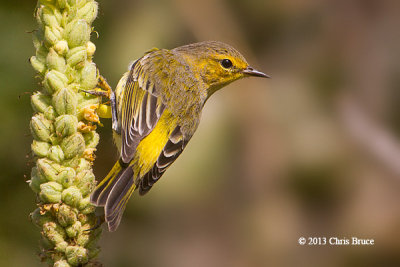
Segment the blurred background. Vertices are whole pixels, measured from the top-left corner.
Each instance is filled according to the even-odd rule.
[[[215,94],[207,103],[199,129],[182,155],[145,197],[132,197],[117,233],[110,234],[105,230],[101,241],[102,251],[99,258],[106,266],[172,266],[176,267],[227,266],[400,266],[400,63],[399,0],[316,1],[262,0],[144,1],[113,0],[100,2],[100,12],[94,26],[99,35],[93,34],[92,40],[97,46],[95,61],[103,74],[114,87],[130,63],[152,47],[169,48],[204,40],[219,40],[230,44],[243,53],[252,66],[271,75],[272,79],[245,79],[232,84]],[[28,59],[34,52],[30,32],[36,28],[32,14],[36,3],[26,0],[17,2],[1,0],[0,5],[0,120],[2,124],[0,132],[0,266],[42,266],[37,258],[39,233],[27,217],[35,208],[35,196],[25,182],[29,177],[31,167],[29,121],[32,114],[29,95],[40,87]],[[97,178],[101,181],[118,157],[112,143],[110,122],[103,119],[104,127],[100,129],[101,139],[94,168]],[[298,239],[302,237],[366,238],[375,240],[375,246],[299,246]]]

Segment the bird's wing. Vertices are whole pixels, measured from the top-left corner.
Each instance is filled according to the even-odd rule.
[[[183,135],[179,126],[177,126],[171,133],[166,144],[160,154],[157,160],[154,164],[152,168],[139,180],[137,184],[139,189],[139,194],[143,195],[148,192],[164,173],[169,166],[175,161],[182,152],[191,138]]]
[[[121,158],[124,163],[129,163],[133,158],[137,147],[140,141],[150,133],[158,121],[165,108],[161,98],[156,92],[154,83],[146,72],[142,64],[138,59],[132,66],[128,76],[123,94],[123,99],[121,119],[121,132],[122,136],[121,153]]]

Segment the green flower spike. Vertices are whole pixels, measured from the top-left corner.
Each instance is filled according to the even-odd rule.
[[[102,266],[94,260],[100,250],[97,244],[101,231],[97,226],[97,219],[94,213],[95,208],[88,199],[95,186],[95,179],[92,169],[95,149],[99,141],[99,135],[95,132],[98,119],[95,111],[99,104],[99,98],[85,94],[81,90],[92,90],[98,83],[98,70],[92,60],[97,47],[89,40],[92,30],[91,24],[98,14],[98,4],[92,0],[39,0],[34,15],[38,24],[38,30],[33,33],[33,42],[36,52],[30,59],[30,63],[41,79],[42,89],[32,95],[31,102],[34,114],[30,122],[30,128],[34,139],[31,146],[36,162],[32,170],[29,185],[37,197],[37,207],[30,216],[33,223],[41,229],[40,258],[50,266],[62,267],[79,266]]]

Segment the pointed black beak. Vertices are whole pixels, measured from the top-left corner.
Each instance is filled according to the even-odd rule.
[[[245,75],[257,77],[270,78],[270,76],[264,73],[254,69],[251,67],[249,66],[241,72],[245,74]]]

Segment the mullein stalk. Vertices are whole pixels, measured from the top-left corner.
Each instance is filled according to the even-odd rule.
[[[91,24],[97,15],[98,5],[94,0],[39,0],[34,15],[39,27],[33,34],[33,41],[36,53],[29,61],[40,77],[41,90],[34,93],[31,98],[34,114],[29,125],[34,139],[31,146],[35,159],[35,165],[32,169],[29,185],[37,195],[37,209],[31,213],[31,220],[41,229],[40,258],[51,266],[100,266],[94,259],[101,249],[96,245],[102,231],[97,225],[97,219],[94,213],[95,207],[89,202],[89,197],[96,184],[92,169],[96,147],[99,141],[99,136],[96,132],[96,124],[99,120],[95,110],[100,103],[98,98],[81,92],[95,88],[98,81],[98,71],[92,60],[96,45],[89,41],[92,30]]]

